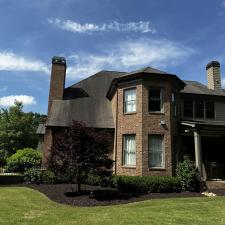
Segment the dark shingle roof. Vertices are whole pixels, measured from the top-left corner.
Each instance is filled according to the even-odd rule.
[[[223,89],[218,90],[214,90],[208,89],[209,88],[205,85],[199,82],[195,81],[184,81],[186,85],[184,88],[181,92],[181,93],[188,94],[197,94],[202,95],[219,96],[225,96],[225,90]]]
[[[65,100],[54,100],[52,106],[51,111],[47,121],[47,126],[68,126],[72,119],[85,122],[87,126],[99,128],[114,128],[114,124],[113,119],[111,102],[105,97],[109,87],[113,79],[120,76],[124,74],[123,72],[102,71],[98,73],[71,86],[70,88],[81,89],[88,94],[88,97],[76,97],[75,99]]]

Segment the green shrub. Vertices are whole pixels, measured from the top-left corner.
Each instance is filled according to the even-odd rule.
[[[53,172],[49,170],[43,170],[42,175],[42,182],[45,184],[55,184],[56,182],[56,177],[54,173],[55,172]]]
[[[43,173],[41,169],[37,168],[31,168],[27,170],[26,170],[24,174],[25,180],[27,182],[36,184],[40,184],[42,181],[42,173]]]
[[[176,170],[177,176],[180,179],[181,183],[181,187],[183,191],[199,191],[199,175],[198,170],[195,166],[193,161],[191,161],[189,157],[185,157],[184,161],[179,163]]]
[[[7,165],[6,167],[8,172],[19,172],[23,173],[24,171],[33,167],[39,167],[41,166],[41,162],[42,156],[40,152],[31,148],[25,148],[21,150],[16,150],[18,151],[7,159]]]
[[[5,185],[14,184],[23,183],[24,181],[24,176],[20,174],[0,174],[0,185]]]
[[[117,184],[118,190],[122,192],[133,193],[144,193],[151,192],[155,193],[168,192],[179,192],[181,188],[180,187],[180,181],[178,178],[162,176],[147,176],[143,177],[135,176],[119,176],[115,179],[117,179]]]
[[[38,168],[31,168],[27,170],[26,170],[24,174],[25,177],[25,181],[31,183],[38,184],[42,183],[47,184],[54,184],[56,181],[56,177],[54,173],[52,171],[40,169]]]
[[[84,183],[89,185],[96,186],[100,186],[101,182],[101,180],[102,180],[100,176],[89,174],[88,175],[85,180]]]

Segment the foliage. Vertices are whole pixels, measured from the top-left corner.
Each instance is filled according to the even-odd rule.
[[[12,172],[19,172],[23,173],[26,170],[33,167],[39,167],[41,166],[42,154],[37,150],[35,150],[31,148],[25,148],[21,150],[17,150],[16,153],[11,156],[7,159],[7,171]]]
[[[110,137],[105,131],[97,131],[91,128],[86,127],[82,122],[73,121],[71,125],[67,130],[56,136],[50,159],[48,164],[51,170],[55,172],[56,175],[61,174],[67,174],[70,182],[77,182],[78,186],[78,192],[80,191],[81,185],[89,173],[103,177],[111,176],[111,170],[113,161],[108,158],[109,151],[111,146]]]
[[[5,166],[7,157],[7,152],[3,150],[0,150],[0,167],[1,167]]]
[[[27,170],[26,170],[24,174],[25,180],[27,182],[37,184],[43,183],[46,184],[54,184],[56,182],[56,178],[55,174],[51,171],[49,170],[45,170],[38,168],[31,168]]]
[[[7,155],[11,156],[13,154],[19,149],[27,148],[28,147],[32,148],[36,148],[38,142],[38,138],[35,133],[39,123],[44,122],[47,116],[36,113],[31,112],[27,113],[23,111],[23,104],[16,101],[14,106],[10,107],[7,109],[0,109],[0,150],[5,151]]]
[[[6,174],[0,174],[0,185],[12,184],[16,184],[21,183],[24,181],[24,176],[20,174],[10,174],[4,175]]]
[[[44,170],[42,173],[42,183],[47,184],[55,184],[56,182],[56,177],[54,173],[55,172],[53,172],[49,170]]]
[[[38,184],[40,184],[42,180],[42,170],[38,168],[31,168],[27,170],[26,170],[24,174],[25,178],[25,181],[28,182]]]
[[[191,161],[189,157],[185,156],[185,157],[184,161],[179,163],[176,170],[177,176],[180,180],[181,182],[181,186],[183,191],[198,191],[199,189],[199,175],[198,170],[195,166],[193,161]]]
[[[118,190],[122,192],[133,193],[145,193],[149,192],[156,193],[160,193],[179,192],[180,190],[180,180],[176,178],[167,176],[146,176],[142,177],[136,176],[117,176],[116,180],[117,184]]]

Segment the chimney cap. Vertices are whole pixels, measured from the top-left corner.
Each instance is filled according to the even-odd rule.
[[[66,65],[66,59],[64,57],[54,56],[52,59],[52,64],[55,64]]]
[[[211,67],[220,67],[220,63],[217,61],[213,61],[209,62],[206,66],[206,69],[209,69]]]

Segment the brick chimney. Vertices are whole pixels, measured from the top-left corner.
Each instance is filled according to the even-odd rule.
[[[221,80],[220,67],[220,63],[217,61],[211,61],[211,62],[207,64],[206,68],[207,72],[208,88],[214,90],[222,89],[221,88]]]
[[[50,89],[49,93],[48,110],[48,115],[50,112],[53,100],[62,100],[63,98],[63,93],[65,85],[66,69],[66,62],[65,58],[56,56],[52,58],[52,68],[51,72]]]

